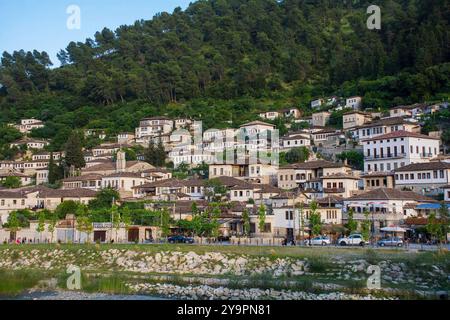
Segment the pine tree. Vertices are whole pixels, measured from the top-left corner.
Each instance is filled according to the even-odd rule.
[[[75,131],[69,137],[66,144],[65,149],[66,154],[65,159],[66,164],[69,168],[72,166],[77,169],[81,169],[86,165],[79,136]]]

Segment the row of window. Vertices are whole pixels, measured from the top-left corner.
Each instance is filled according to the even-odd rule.
[[[380,163],[382,164],[375,164],[374,163],[373,168],[371,164],[368,164],[367,167],[367,171],[372,171],[372,167],[374,172],[379,172],[377,171],[384,172],[386,168],[386,170],[387,171],[391,171],[392,169],[391,163],[386,163],[386,167],[385,167],[384,163]],[[394,162],[393,164],[393,168],[394,170],[399,168],[405,166],[405,162],[399,162],[401,163]]]
[[[445,176],[444,170],[435,171],[431,174],[431,172],[429,172],[417,173],[417,179],[420,180],[427,180],[431,179],[432,176],[434,180],[439,178],[444,180]],[[415,174],[413,173],[409,173],[411,174],[405,173],[407,174],[396,174],[395,177],[396,180],[414,180],[415,178]]]

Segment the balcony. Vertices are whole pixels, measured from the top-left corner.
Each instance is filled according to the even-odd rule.
[[[387,160],[385,159],[398,159],[406,157],[406,154],[404,153],[399,153],[395,154],[387,154],[371,156],[365,156],[364,159],[366,161]]]
[[[325,193],[345,193],[345,188],[324,188],[323,191]]]
[[[431,153],[421,153],[420,156],[422,158],[432,158],[433,156],[433,154]]]

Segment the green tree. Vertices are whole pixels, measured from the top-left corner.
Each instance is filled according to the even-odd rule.
[[[292,149],[288,152],[287,152],[285,156],[285,160],[289,163],[295,163],[304,162],[308,160],[310,155],[310,151],[307,147],[301,146],[303,147],[297,147]]]
[[[363,237],[366,241],[368,241],[370,237],[370,229],[371,223],[369,219],[369,211],[366,209],[365,208],[363,212],[364,216],[364,220],[361,225],[361,233]]]
[[[94,210],[109,209],[113,203],[114,202],[120,200],[120,196],[118,192],[115,190],[111,188],[105,188],[98,192],[95,198],[96,199],[91,200],[88,205],[91,210]]]
[[[110,210],[112,226],[114,228],[116,237],[115,237],[116,244],[118,241],[118,233],[121,227],[122,221],[120,213],[117,206],[113,204]]]
[[[38,215],[38,224],[36,230],[39,233],[40,237],[40,241],[42,244],[42,232],[46,231],[45,230],[45,226],[46,216],[44,211],[40,211]]]
[[[20,230],[21,226],[20,220],[18,219],[18,215],[17,211],[13,211],[9,214],[7,222],[7,227],[10,231],[11,232],[15,233]]]
[[[158,141],[157,147],[155,151],[155,155],[156,157],[154,165],[158,167],[163,167],[165,164],[167,155],[165,149],[164,145],[162,141],[162,140],[161,136]]]
[[[163,237],[165,237],[169,236],[170,232],[170,215],[167,209],[165,208],[160,211],[160,221],[161,233]]]
[[[303,238],[305,229],[305,220],[304,207],[304,203],[302,202],[296,205],[296,209],[298,210],[299,214],[299,228],[301,235],[302,239]]]
[[[85,233],[87,235],[87,239],[86,242],[89,243],[90,241],[90,235],[92,234],[93,230],[93,224],[90,213],[87,206],[83,204],[80,204],[77,209],[76,212],[76,228],[79,232],[79,242],[81,242],[81,233]]]
[[[312,236],[316,236],[321,234],[322,226],[322,221],[320,213],[318,210],[318,205],[316,201],[311,201],[310,205],[309,225],[311,230]]]
[[[337,158],[343,161],[347,160],[349,165],[359,170],[363,170],[364,168],[364,157],[362,153],[357,151],[349,150],[351,151],[346,151],[341,153],[337,155]]]
[[[156,152],[155,145],[153,139],[150,138],[148,146],[145,150],[144,154],[144,158],[146,162],[150,164],[155,165],[156,161]]]
[[[265,231],[266,213],[266,209],[264,205],[261,205],[258,210],[258,224],[259,230],[261,233]]]
[[[73,215],[77,215],[78,211],[79,203],[72,200],[67,200],[59,204],[55,210],[55,212],[59,218],[60,219],[65,219],[67,215],[71,214]]]
[[[249,212],[247,208],[246,207],[243,211],[242,215],[243,225],[243,232],[245,236],[249,236],[250,232],[250,217]]]
[[[63,175],[59,166],[55,163],[53,155],[53,152],[51,152],[48,166],[48,180],[49,184],[53,185],[59,180],[63,178]]]
[[[9,176],[4,179],[4,180],[0,182],[0,185],[6,188],[11,189],[20,188],[22,185],[20,178],[15,176]]]
[[[65,162],[68,168],[72,166],[76,169],[81,169],[86,165],[84,157],[80,138],[78,133],[74,131],[69,137],[66,143],[65,148]]]
[[[348,219],[347,217],[347,222],[345,225],[345,226],[350,234],[357,230],[357,223],[354,219],[354,212],[353,208],[349,208],[347,213]]]
[[[56,230],[56,226],[59,220],[58,215],[59,214],[55,211],[49,213],[49,223],[47,229],[47,230],[51,235],[51,237],[50,242],[53,243],[53,239],[55,230]]]

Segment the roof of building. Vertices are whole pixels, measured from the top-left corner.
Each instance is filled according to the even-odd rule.
[[[143,178],[142,173],[138,172],[114,172],[116,173],[112,173],[105,176],[105,178]]]
[[[152,117],[147,117],[142,119],[141,121],[152,120],[173,120],[168,117],[164,116],[154,116]]]
[[[88,168],[83,169],[82,171],[85,172],[106,171],[116,170],[116,163],[111,161],[106,162],[98,164],[99,165],[94,165]],[[145,162],[137,161],[126,161],[126,168],[130,168],[136,165],[141,164],[145,164],[149,166],[151,166],[151,165]]]
[[[98,180],[102,178],[103,176],[104,175],[94,173],[90,173],[92,174],[89,174],[78,176],[69,177],[62,180],[62,182],[68,182],[83,181],[94,180]]]
[[[450,163],[446,162],[436,161],[432,161],[434,162],[416,163],[412,164],[401,167],[395,170],[395,172],[416,171],[431,170],[435,170],[450,169]]]
[[[403,130],[398,130],[400,131],[396,131],[368,139],[365,140],[367,141],[380,140],[388,139],[401,138],[408,137],[425,139],[436,140],[441,140],[438,138],[436,138],[418,133],[405,131]]]
[[[408,105],[402,105],[396,106],[392,108],[391,109],[391,110],[400,109],[406,109],[408,110],[418,108],[422,109],[423,108],[427,106],[425,104],[421,104],[417,103],[416,104]]]
[[[279,168],[281,169],[308,169],[329,168],[337,168],[345,166],[344,164],[331,162],[321,159],[317,160],[308,161],[303,163],[296,163],[292,164],[282,167]]]
[[[119,144],[117,143],[115,144],[101,145],[93,147],[92,150],[103,149],[114,149],[127,148],[132,146],[128,144]]]
[[[273,127],[275,127],[275,125],[261,121],[257,120],[255,121],[254,121],[247,123],[241,125],[240,128],[245,127],[257,125],[263,125]]]
[[[4,173],[0,173],[0,177],[31,177],[34,175],[28,175],[23,173],[17,172],[8,172]]]
[[[363,174],[361,177],[362,178],[375,177],[379,177],[394,176],[394,173],[392,172],[381,172],[376,171],[378,172],[372,172]]]
[[[405,120],[405,118],[401,117],[388,117],[390,118],[385,118],[376,120],[353,128],[354,129],[364,128],[368,128],[380,126],[386,126],[397,125],[404,124],[417,125],[419,124],[415,123]]]
[[[337,173],[333,174],[320,177],[323,179],[347,179],[360,180],[360,177],[355,176],[351,174],[341,173]]]
[[[378,188],[346,199],[346,201],[361,200],[408,200],[430,202],[434,202],[436,201],[430,198],[411,191],[404,191],[395,189],[387,188]]]
[[[97,192],[89,189],[80,188],[78,189],[51,189],[47,188],[42,190],[39,193],[39,197],[42,198],[76,198],[83,197],[94,198],[97,194]]]
[[[359,114],[367,116],[371,116],[370,115],[369,113],[357,110],[352,110],[354,111],[349,111],[344,113],[343,115]]]
[[[19,191],[15,191],[14,189],[4,189],[0,190],[0,198],[2,199],[6,199],[25,198],[25,194]]]

